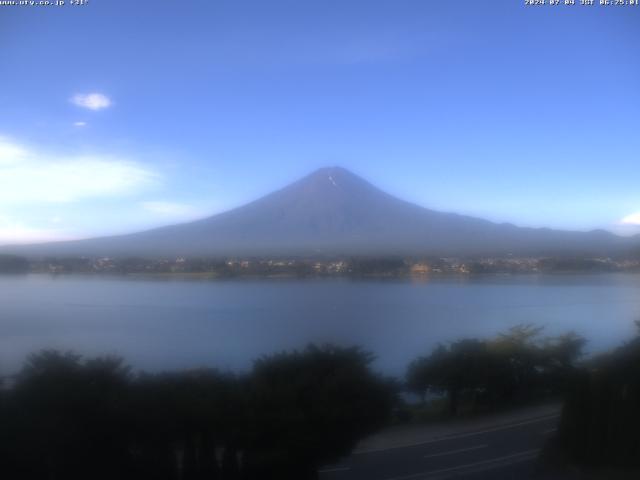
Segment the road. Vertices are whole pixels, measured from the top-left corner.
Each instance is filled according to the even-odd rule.
[[[557,412],[540,417],[525,419],[504,425],[488,426],[476,431],[450,435],[446,437],[431,439],[406,445],[366,450],[354,454],[339,464],[326,467],[320,470],[320,480],[429,480],[444,479],[453,477],[473,480],[488,479],[496,480],[509,479],[524,480],[533,474],[536,459],[545,441],[555,432],[559,418]]]

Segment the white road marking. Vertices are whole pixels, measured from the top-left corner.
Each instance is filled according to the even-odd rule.
[[[436,475],[458,471],[462,471],[472,469],[472,471],[478,471],[490,469],[495,466],[496,467],[512,464],[532,459],[540,452],[539,448],[514,454],[462,465],[446,468],[418,473],[399,477],[393,477],[385,480],[401,480],[424,479]]]
[[[350,470],[350,467],[337,467],[333,468],[330,468],[326,469],[318,470],[318,473],[328,473],[337,472],[346,471]]]
[[[422,458],[431,458],[444,456],[476,450],[486,448],[489,446],[486,444],[482,444],[484,445],[479,445],[471,447],[463,448],[455,450],[444,452],[427,455],[426,455]]]
[[[375,448],[353,452],[352,455],[359,455],[410,447],[423,445],[445,441],[460,439],[497,431],[505,430],[525,425],[546,421],[560,416],[559,413],[524,421],[495,427],[483,430],[440,437],[428,440],[402,444],[381,448]]]

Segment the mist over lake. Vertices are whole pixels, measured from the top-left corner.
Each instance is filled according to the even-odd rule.
[[[635,330],[633,321],[640,318],[640,276],[629,274],[598,274],[594,275],[539,275],[436,278],[420,281],[401,280],[287,279],[193,281],[71,275],[67,276],[32,275],[18,276],[0,276],[0,374],[17,370],[27,354],[43,348],[71,349],[85,355],[108,354],[121,355],[136,368],[154,370],[208,366],[245,371],[256,357],[284,349],[300,348],[311,342],[333,342],[343,345],[357,344],[377,354],[375,367],[387,374],[400,375],[412,359],[429,351],[436,343],[451,341],[464,337],[487,337],[522,323],[532,323],[545,326],[545,333],[551,335],[572,329],[588,338],[587,350],[592,352],[614,347],[632,336]]]

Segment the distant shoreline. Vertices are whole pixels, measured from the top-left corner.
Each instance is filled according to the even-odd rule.
[[[584,276],[595,277],[605,275],[640,275],[639,271],[557,271],[555,272],[486,273],[439,273],[427,275],[386,275],[382,274],[354,275],[345,274],[339,275],[311,275],[279,274],[259,275],[253,274],[225,276],[210,272],[190,273],[142,273],[98,272],[40,272],[0,273],[0,277],[13,277],[32,276],[56,278],[80,278],[84,277],[139,280],[194,281],[217,281],[288,280],[310,281],[315,280],[380,281],[407,281],[415,283],[427,283],[438,280],[465,280],[497,278],[557,277]]]
[[[490,257],[471,258],[457,257],[403,257],[397,256],[375,257],[284,258],[280,257],[214,258],[188,257],[165,258],[107,257],[71,257],[36,259],[14,256],[0,255],[0,273],[37,273],[66,274],[73,273],[131,275],[148,277],[210,279],[242,277],[261,278],[345,277],[352,278],[423,278],[447,276],[465,277],[471,275],[572,274],[626,272],[640,272],[640,258],[580,257]]]

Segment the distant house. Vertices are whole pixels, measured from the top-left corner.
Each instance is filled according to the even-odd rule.
[[[431,270],[430,266],[428,264],[424,263],[417,263],[412,265],[410,269],[410,273],[413,275],[424,275],[428,274]]]

